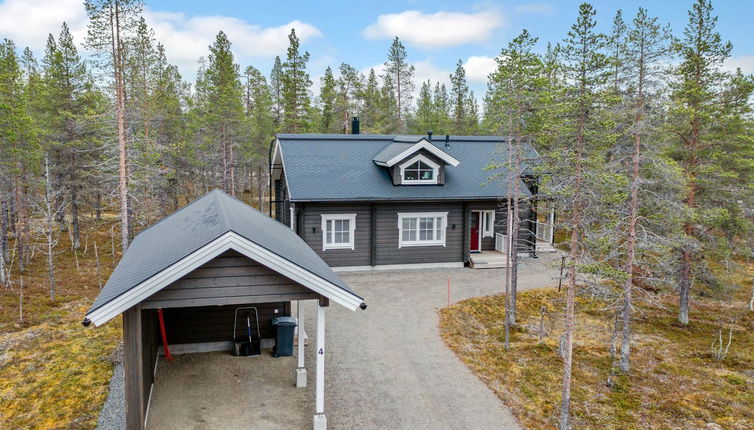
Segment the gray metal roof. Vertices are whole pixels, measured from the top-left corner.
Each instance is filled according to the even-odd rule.
[[[333,284],[354,296],[358,297],[308,245],[291,229],[240,201],[219,190],[214,190],[138,234],[130,245],[92,306],[88,313],[99,308],[170,266],[183,259],[227,232],[231,231]]]
[[[507,164],[507,139],[499,136],[451,136],[446,149],[444,136],[430,143],[461,162],[457,167],[445,166],[445,185],[393,185],[387,168],[376,165],[373,160],[391,158],[426,136],[364,135],[351,135],[279,134],[278,137],[289,194],[292,201],[449,200],[501,199],[507,197],[505,181],[509,172],[503,167],[491,170],[487,167],[492,163],[503,165]],[[524,150],[526,161],[525,171],[539,159],[537,152],[529,143],[524,143]],[[522,194],[529,194],[528,188],[521,185]]]
[[[413,143],[394,142],[389,144],[376,155],[373,157],[373,161],[376,161],[384,164],[397,155],[398,155],[415,145],[415,142]]]

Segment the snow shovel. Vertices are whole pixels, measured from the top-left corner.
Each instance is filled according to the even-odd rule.
[[[261,352],[260,330],[259,326],[257,309],[254,307],[244,307],[235,309],[233,337],[234,345],[234,356],[259,356]],[[247,324],[247,338],[236,336],[238,310],[247,310],[246,320]],[[251,322],[251,310],[254,310],[257,333],[257,336],[252,335]]]

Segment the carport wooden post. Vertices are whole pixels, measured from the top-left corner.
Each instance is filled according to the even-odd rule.
[[[138,304],[123,312],[124,364],[124,378],[126,421],[128,430],[143,430],[145,425],[144,381],[142,366],[142,325],[140,304]]]
[[[324,410],[324,402],[325,346],[325,311],[330,302],[325,298],[320,298],[317,309],[317,328],[316,351],[316,375],[315,398],[315,414],[313,418],[313,430],[326,430],[327,426],[327,422]]]
[[[300,388],[306,387],[307,379],[307,372],[305,368],[305,350],[304,345],[305,339],[304,332],[305,334],[304,321],[304,301],[298,299],[297,304],[298,332],[298,336],[297,359],[298,363],[296,371],[296,386]]]

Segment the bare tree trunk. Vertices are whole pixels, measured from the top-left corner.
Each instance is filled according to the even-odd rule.
[[[585,110],[582,106],[578,122],[577,143],[575,158],[575,171],[570,245],[568,279],[566,295],[566,311],[563,355],[564,366],[561,409],[559,426],[559,430],[570,430],[570,408],[573,353],[573,335],[575,315],[575,297],[577,270],[576,265],[579,255],[581,214],[581,189],[583,177],[582,158],[585,146],[584,133]]]
[[[514,137],[515,141],[513,145],[514,156],[513,157],[513,174],[508,174],[513,177],[513,209],[512,214],[513,218],[511,226],[511,242],[513,245],[511,251],[511,315],[510,317],[512,325],[516,325],[517,303],[517,286],[518,264],[518,248],[520,224],[520,203],[519,199],[520,189],[520,178],[519,176],[521,168],[520,141],[520,133],[518,133],[518,126],[516,126]],[[519,112],[516,117],[521,117]]]
[[[24,303],[24,280],[22,275],[20,275],[19,280],[19,323],[23,324],[24,316],[23,301]]]
[[[100,261],[98,253],[97,244],[98,243],[94,242],[94,250],[96,267],[98,282],[99,287],[100,291],[102,287],[102,281],[101,270]]]
[[[77,181],[74,176],[71,186],[70,204],[71,210],[72,232],[72,246],[74,250],[78,250],[80,247],[80,233],[78,207],[78,186]],[[75,165],[70,168],[75,169]]]
[[[259,206],[259,210],[263,212],[265,211],[266,192],[267,178],[266,169],[264,163],[260,163],[258,167],[257,184],[257,190]]]
[[[16,249],[19,267],[19,271],[22,272],[25,270],[25,248],[24,225],[26,221],[25,216],[24,203],[22,202],[20,180],[19,174],[15,176],[15,185],[14,198],[17,217],[15,224],[15,232]]]
[[[754,312],[754,279],[752,282],[752,291],[751,298],[749,302],[749,310],[753,312]]]
[[[111,18],[112,32],[112,51],[114,65],[116,96],[116,109],[118,133],[119,173],[119,190],[122,251],[125,253],[129,244],[129,212],[128,189],[127,166],[127,146],[125,116],[125,94],[123,70],[123,48],[121,39],[120,8],[119,1],[114,1],[114,14]]]
[[[638,209],[639,201],[638,192],[640,176],[641,135],[638,129],[642,120],[644,100],[643,94],[644,74],[643,61],[639,71],[638,98],[638,109],[634,124],[636,128],[632,158],[632,165],[630,191],[630,199],[628,239],[626,246],[626,259],[625,268],[627,276],[624,286],[623,297],[623,304],[621,312],[622,324],[620,367],[621,372],[628,373],[630,369],[631,332],[632,310],[632,296],[634,280],[634,270],[636,239],[636,227],[638,216]]]

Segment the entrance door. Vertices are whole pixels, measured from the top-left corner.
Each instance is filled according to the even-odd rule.
[[[473,211],[471,218],[470,241],[470,248],[469,248],[471,252],[480,252],[480,240],[481,218],[481,212]]]

